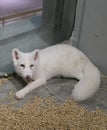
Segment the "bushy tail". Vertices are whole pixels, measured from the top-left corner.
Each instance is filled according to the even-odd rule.
[[[100,73],[98,69],[93,64],[89,63],[88,63],[85,68],[84,70],[84,74],[82,79],[76,84],[71,95],[73,98],[74,99],[78,101],[82,101],[87,99],[89,98],[96,92],[100,85],[101,79]]]

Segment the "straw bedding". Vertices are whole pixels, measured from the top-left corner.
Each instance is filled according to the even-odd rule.
[[[90,111],[85,108],[81,106],[76,102],[70,99],[68,99],[62,102],[58,103],[55,99],[51,98],[50,97],[46,98],[35,97],[34,101],[31,103],[32,102],[27,102],[23,107],[19,108],[15,108],[14,106],[10,104],[6,105],[1,105],[0,108],[0,130],[107,130],[107,114],[103,111],[99,109],[97,109],[94,111]],[[1,84],[7,81],[7,79],[2,79],[1,81],[0,79],[0,84]]]
[[[21,108],[19,108],[17,109],[10,105],[4,106],[6,105],[0,106],[0,130],[107,130],[107,116],[103,111],[98,109],[94,111],[89,111],[85,108],[79,105],[74,101],[70,99],[68,99],[65,101],[59,104],[53,99],[51,98],[45,98],[35,97],[35,98],[34,102],[30,103],[28,103]]]

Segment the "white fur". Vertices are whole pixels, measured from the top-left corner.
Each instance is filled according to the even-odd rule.
[[[40,51],[38,50],[36,50],[30,53],[23,53],[21,52],[17,49],[13,49],[13,53],[12,51],[14,66],[16,71],[20,76],[26,80],[26,76],[29,75],[30,75],[31,79],[35,81],[29,83],[26,87],[16,93],[16,97],[19,99],[23,98],[25,95],[34,89],[42,85],[46,84],[46,81],[56,76],[61,75],[65,77],[77,78],[79,81],[74,87],[73,91],[71,95],[75,100],[79,100],[80,101],[85,100],[88,98],[89,98],[96,92],[100,85],[100,73],[99,71],[83,53],[79,50],[72,46],[64,44],[59,44],[47,48]],[[26,65],[25,66],[25,68],[23,68],[19,65],[22,64]],[[31,63],[32,64],[34,64],[33,68],[30,68]],[[36,59],[34,59],[34,58],[36,54]],[[18,55],[18,59],[17,57]]]

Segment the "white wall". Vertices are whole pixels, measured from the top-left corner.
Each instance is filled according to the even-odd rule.
[[[80,1],[78,0],[79,5],[77,9],[77,15],[78,13],[76,20],[75,30],[75,39],[76,37],[79,41],[78,40],[78,45],[81,50],[88,55],[88,56],[93,62],[95,64],[98,66],[102,73],[107,74],[107,57],[106,59],[107,53],[107,0],[86,0]],[[82,11],[80,11],[81,9],[81,4],[83,5],[82,10]],[[82,17],[82,21],[81,19]],[[78,23],[80,24],[77,24]]]

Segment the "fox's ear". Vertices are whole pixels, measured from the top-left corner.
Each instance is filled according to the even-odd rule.
[[[20,51],[19,50],[15,48],[14,50],[13,48],[12,54],[13,58],[17,60],[19,59]]]
[[[33,59],[36,60],[39,58],[39,50],[37,48],[33,53]]]

